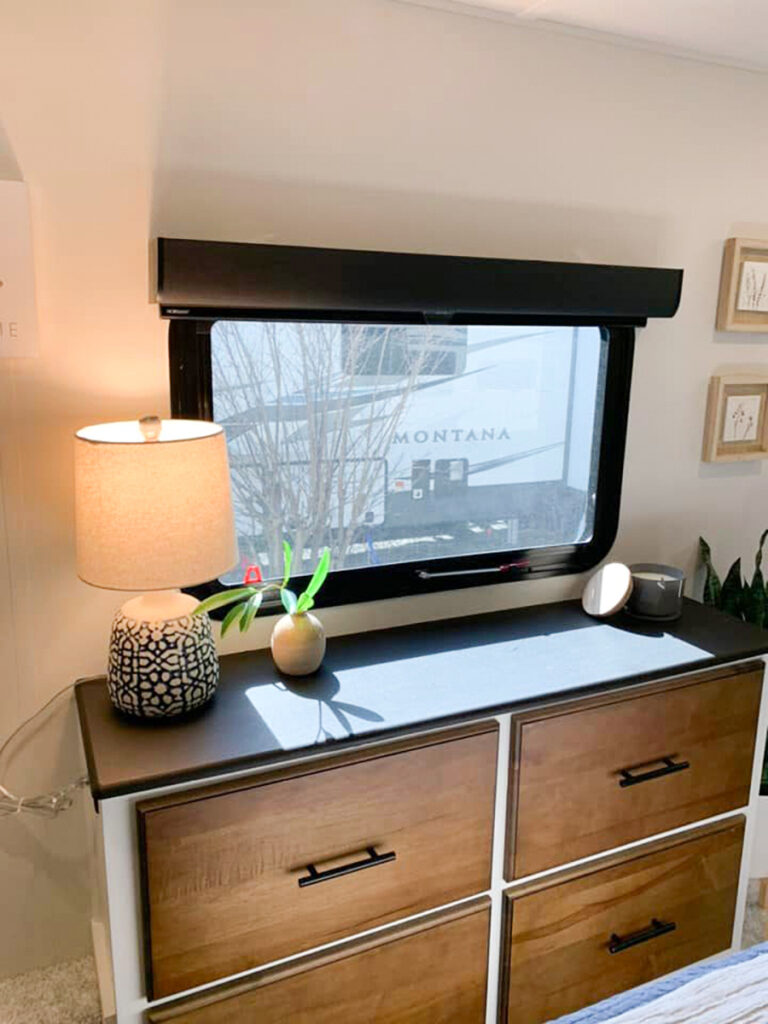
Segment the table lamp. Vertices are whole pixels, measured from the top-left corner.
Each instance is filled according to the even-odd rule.
[[[219,678],[219,665],[208,615],[191,615],[199,601],[175,589],[210,581],[233,567],[237,558],[226,442],[222,427],[210,422],[147,417],[138,421],[107,423],[84,428],[75,434],[75,496],[78,575],[87,583],[105,589],[149,592],[130,599],[118,610],[112,626],[107,679],[111,701],[120,710],[134,716],[153,717],[182,714],[204,705],[214,694]]]

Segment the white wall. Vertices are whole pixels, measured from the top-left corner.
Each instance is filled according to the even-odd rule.
[[[739,553],[749,556],[768,515],[765,471],[760,463],[705,467],[699,460],[707,378],[721,364],[768,361],[768,344],[758,337],[716,335],[713,326],[723,238],[744,232],[768,238],[768,137],[763,129],[768,90],[766,77],[473,18],[379,0],[136,0],[128,4],[88,0],[0,0],[0,177],[23,177],[31,189],[41,341],[39,359],[0,363],[0,586],[0,731],[3,735],[69,680],[104,670],[106,637],[116,597],[79,584],[74,573],[70,434],[80,424],[167,410],[166,330],[147,301],[147,240],[155,234],[510,257],[573,259],[685,267],[682,308],[675,320],[654,323],[639,335],[618,558],[667,560],[693,567],[697,534],[706,533],[722,566]],[[82,952],[87,944],[87,876],[80,814],[53,822],[0,819],[0,975]],[[577,593],[579,581],[566,579],[338,610],[324,615],[332,633]],[[53,786],[80,770],[77,733],[70,707],[13,750],[4,765],[7,786],[28,789]],[[270,624],[265,619],[251,635],[252,645],[264,644]]]

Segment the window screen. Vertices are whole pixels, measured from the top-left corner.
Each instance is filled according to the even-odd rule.
[[[595,326],[418,326],[323,323],[217,321],[210,329],[213,416],[226,429],[242,565],[223,582],[240,582],[244,565],[257,563],[265,579],[281,576],[283,538],[293,544],[296,574],[311,572],[322,547],[331,547],[334,572],[417,563],[426,572],[432,559],[461,568],[470,556],[509,557],[508,553],[586,544],[593,538],[608,353],[608,333]]]

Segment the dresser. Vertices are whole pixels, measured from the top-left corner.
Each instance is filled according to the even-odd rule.
[[[93,798],[93,937],[105,1017],[121,1024],[270,1024],[287,1020],[299,1024],[439,1024],[443,1022],[541,1024],[625,989],[733,948],[741,932],[768,707],[762,696],[767,633],[688,601],[682,619],[661,629],[623,619],[597,623],[570,602],[332,639],[322,671],[307,680],[280,678],[266,651],[224,657],[220,692],[208,709],[184,721],[149,724],[123,718],[111,709],[102,679],[81,680],[75,690]]]

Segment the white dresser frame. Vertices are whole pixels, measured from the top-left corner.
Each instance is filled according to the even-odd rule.
[[[181,996],[216,988],[226,981],[242,978],[347,942],[351,938],[383,932],[405,921],[413,921],[486,894],[491,899],[491,911],[486,1024],[497,1024],[502,927],[503,892],[580,864],[597,861],[613,853],[638,849],[658,839],[686,832],[695,827],[744,815],[746,820],[731,949],[739,949],[745,914],[750,862],[756,828],[758,799],[768,718],[768,685],[763,681],[749,801],[746,806],[584,858],[508,883],[504,875],[510,742],[514,712],[493,716],[499,725],[497,775],[491,881],[489,890],[364,932],[168,997],[149,1002],[144,994],[143,933],[136,808],[139,801],[274,770],[274,764],[227,773],[177,785],[161,787],[101,801],[98,814],[89,811],[93,850],[94,889],[92,931],[104,1024],[144,1024],[146,1009],[176,1001]],[[310,762],[328,757],[329,749],[321,747],[311,755],[280,762],[280,766]],[[642,684],[630,687],[618,685],[607,692],[642,694]],[[371,748],[381,741],[373,737],[354,745],[345,745],[345,750]],[[418,733],[408,732],[408,736],[435,734],[450,726],[433,726]],[[751,658],[729,663],[725,668],[767,659]],[[579,698],[570,694],[566,700],[554,698],[552,703],[563,704]],[[663,677],[671,680],[691,675],[691,671]]]

